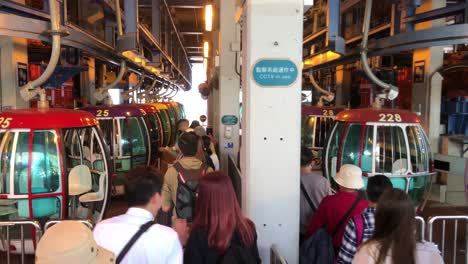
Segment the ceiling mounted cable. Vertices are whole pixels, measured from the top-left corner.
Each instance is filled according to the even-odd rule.
[[[60,29],[60,16],[57,10],[57,1],[49,1],[50,19],[51,26],[51,30],[45,32],[52,36],[52,50],[50,59],[48,64],[45,70],[40,77],[34,80],[29,82],[20,88],[20,94],[24,101],[28,101],[39,95],[41,100],[37,103],[39,108],[48,108],[48,102],[46,98],[45,90],[40,87],[43,83],[45,83],[53,73],[55,69],[60,57],[61,41],[61,37],[68,34]]]
[[[320,98],[317,104],[317,106],[323,106],[323,101],[331,102],[334,100],[335,96],[335,94],[324,89],[319,86],[315,80],[314,75],[313,77],[313,72],[311,69],[310,73],[306,73],[305,75],[309,77],[310,82],[315,89],[320,93],[323,94]]]
[[[137,95],[138,99],[146,99],[144,100],[148,101],[150,100],[149,95],[150,93],[155,87],[158,82],[156,78],[155,78],[149,87],[145,90]]]
[[[134,97],[129,95],[131,94],[129,93],[135,92],[133,91],[138,91],[142,85],[146,76],[147,75],[143,74],[141,75],[140,75],[138,83],[132,88],[122,92],[121,94],[123,99],[126,100],[134,99]]]

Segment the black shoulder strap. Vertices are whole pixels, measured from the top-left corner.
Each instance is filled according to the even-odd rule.
[[[184,171],[184,169],[179,162],[175,162],[177,163],[173,164],[173,166],[177,173],[180,173],[183,169]]]
[[[309,195],[306,190],[304,185],[303,184],[301,180],[300,185],[300,187],[302,192],[306,199],[309,205],[314,212],[316,211],[316,208],[313,203]]]
[[[135,243],[141,236],[144,233],[156,222],[150,221],[141,226],[140,228],[134,235],[127,243],[119,254],[116,260],[116,263],[119,264],[123,259],[128,252]]]
[[[346,220],[350,215],[359,202],[360,201],[360,197],[358,195],[356,199],[354,202],[351,207],[346,213],[343,218],[342,218],[332,234],[332,236],[333,238],[344,223]]]

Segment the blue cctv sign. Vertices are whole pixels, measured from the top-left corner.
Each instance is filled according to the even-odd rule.
[[[253,68],[253,77],[256,83],[261,86],[270,87],[274,87],[289,86],[295,82],[297,78],[298,74],[298,70],[296,64],[289,60],[259,60]]]

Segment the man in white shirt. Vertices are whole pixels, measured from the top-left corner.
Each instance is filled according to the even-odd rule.
[[[153,221],[162,203],[161,193],[162,185],[161,176],[147,168],[137,168],[127,174],[124,186],[129,209],[126,213],[103,221],[97,224],[94,230],[94,237],[98,245],[112,252],[118,257],[122,250],[143,224]],[[181,245],[178,234],[171,228],[157,224],[153,224],[150,228],[139,237],[127,253],[123,258],[121,263],[137,263],[141,264],[148,263],[154,264],[171,263],[183,263],[183,254]]]

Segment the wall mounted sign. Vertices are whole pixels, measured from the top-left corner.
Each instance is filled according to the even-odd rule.
[[[221,120],[223,125],[236,125],[238,122],[238,118],[236,116],[232,115],[226,115],[224,116],[223,116]]]
[[[289,60],[260,60],[254,65],[253,70],[253,77],[256,83],[261,86],[268,87],[282,87],[289,86],[295,82],[297,78],[298,74],[298,70],[296,64]]]

